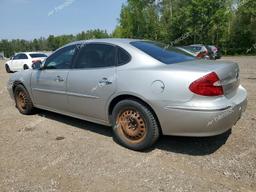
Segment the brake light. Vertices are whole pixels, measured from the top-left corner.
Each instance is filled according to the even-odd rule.
[[[216,73],[214,72],[213,72],[206,75],[191,83],[191,84],[189,87],[189,88],[193,93],[204,96],[219,96],[224,94],[223,89],[223,87],[221,86],[216,85],[216,83],[220,80]]]
[[[42,60],[32,60],[32,63],[36,63],[37,62]]]
[[[204,58],[207,54],[207,52],[206,51],[198,53],[198,55],[196,57],[200,59]]]

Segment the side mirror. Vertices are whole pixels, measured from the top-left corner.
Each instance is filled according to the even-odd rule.
[[[42,67],[42,62],[41,61],[37,61],[32,64],[32,69],[37,70],[41,69]]]

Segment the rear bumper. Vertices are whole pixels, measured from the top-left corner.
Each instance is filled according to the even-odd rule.
[[[217,135],[223,133],[232,128],[240,118],[242,114],[246,110],[247,102],[247,93],[245,89],[240,86],[238,90],[236,95],[230,99],[227,99],[227,104],[225,107],[213,109],[200,109],[196,108],[190,109],[175,107],[175,108],[167,106],[163,108],[164,110],[159,119],[162,129],[164,135],[190,136],[203,137],[208,136],[212,136]]]

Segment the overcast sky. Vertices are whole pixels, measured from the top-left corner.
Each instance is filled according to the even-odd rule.
[[[109,32],[112,32],[117,24],[122,4],[126,2],[126,0],[0,0],[0,39],[13,39],[20,38],[30,40],[34,38],[45,37],[51,34],[55,35],[68,34],[76,34],[82,31],[99,28],[100,29],[105,29]]]

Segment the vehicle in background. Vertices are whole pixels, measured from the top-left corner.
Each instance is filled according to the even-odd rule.
[[[194,57],[198,57],[197,56],[196,52],[195,52],[188,47],[189,46],[182,46],[180,47],[174,47],[176,48],[184,52],[185,52],[190,55]]]
[[[176,47],[176,48],[181,50],[191,55],[192,56],[193,56],[199,59],[209,59],[209,57],[207,57],[207,55],[205,51],[200,51],[202,52],[195,51],[192,47],[188,46],[185,46],[181,47]]]
[[[189,48],[198,55],[199,58],[203,58],[211,60],[215,60],[213,51],[212,50],[209,46],[200,44],[196,44],[187,46]]]
[[[0,52],[0,60],[4,60],[5,59],[4,54],[4,52]]]
[[[216,59],[220,59],[222,55],[221,56],[221,52],[220,48],[217,47],[213,45],[208,45],[208,47],[210,47],[213,52],[214,58]]]
[[[18,53],[13,56],[12,56],[10,60],[6,62],[5,67],[7,73],[19,71],[23,70],[30,69],[32,68],[32,64],[38,61],[42,61],[46,59],[47,57],[47,55],[43,53],[35,52],[20,52],[22,53]]]
[[[142,150],[148,148],[156,142],[160,134],[166,135],[189,136],[211,136],[223,133],[230,129],[238,121],[246,107],[247,99],[247,92],[240,84],[239,67],[235,62],[199,60],[180,50],[156,42],[128,39],[99,39],[74,42],[57,50],[42,63],[36,62],[33,66],[33,70],[27,70],[16,73],[11,76],[7,86],[9,93],[14,100],[19,111],[23,114],[32,114],[34,107],[60,113],[93,122],[113,127],[113,132],[117,141],[126,147],[135,150]]]
[[[184,46],[180,47],[176,47],[176,48],[181,50],[199,59],[205,59],[209,60],[210,58],[207,54],[208,52],[203,49],[198,51],[198,50],[191,46]]]

